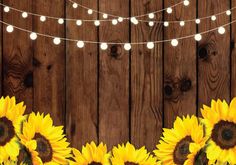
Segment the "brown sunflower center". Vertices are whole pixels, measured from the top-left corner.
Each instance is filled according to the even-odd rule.
[[[236,146],[236,125],[235,123],[221,120],[216,124],[215,125],[212,131],[212,139],[217,145],[221,147],[221,149],[228,149],[232,148]]]
[[[186,136],[186,137],[182,139],[182,140],[178,142],[176,146],[173,155],[175,164],[179,164],[177,165],[182,164],[180,165],[184,164],[184,163],[187,159],[188,154],[190,153],[189,150],[189,145],[192,141],[191,137],[190,136]]]
[[[198,152],[198,153],[195,157],[194,161],[194,165],[204,165],[208,164],[209,160],[208,161],[207,156],[205,152],[203,151],[202,151]]]
[[[103,165],[100,163],[96,162],[92,162],[87,165]]]
[[[38,133],[36,133],[34,139],[35,139],[37,143],[37,147],[36,150],[39,154],[39,156],[43,162],[43,163],[48,162],[50,162],[52,160],[53,152],[52,147],[50,143],[45,137]]]
[[[1,117],[3,118],[0,118],[0,146],[4,146],[5,145],[15,136],[15,132],[14,127],[12,123],[13,122],[9,120],[5,117]]]
[[[30,152],[25,148],[24,148],[20,150],[20,152],[18,156],[18,160],[17,165],[21,165],[19,164],[22,163],[29,165],[33,165],[32,160],[32,158]]]
[[[139,165],[137,163],[129,162],[125,162],[125,165]]]

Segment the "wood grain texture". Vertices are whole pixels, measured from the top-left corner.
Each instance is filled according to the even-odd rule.
[[[104,142],[108,144],[108,148],[110,148],[114,145],[129,140],[129,53],[123,49],[123,45],[110,45],[108,49],[105,51],[100,50],[99,63],[99,140]],[[126,21],[115,26],[110,23],[102,23],[99,29],[99,37],[100,41],[115,42],[129,42],[129,25]],[[114,0],[112,4],[110,0],[100,0],[99,3],[100,3],[99,10],[109,12],[117,15],[128,16],[129,14],[129,0]]]
[[[53,39],[42,37],[38,37],[37,41],[33,42],[34,46],[34,57],[33,61],[34,71],[33,75],[34,77],[34,111],[50,113],[56,125],[60,124],[64,124],[65,116],[65,50],[63,41],[59,46],[53,45]],[[65,3],[61,0],[51,1],[33,0],[33,12],[57,17],[64,18],[64,7]],[[56,20],[51,19],[47,19],[44,23],[40,22],[39,17],[34,17],[34,25],[33,30],[44,34],[50,34],[54,36],[65,37],[65,32],[64,25],[59,25]]]
[[[162,132],[162,128],[163,120],[162,122],[163,108],[162,84],[163,80],[163,63],[162,44],[156,44],[154,50],[148,50],[146,45],[134,46],[131,53],[131,90],[132,94],[131,123],[131,140],[137,147],[146,146],[150,150],[154,149],[157,143]],[[147,23],[141,22],[136,26],[132,26],[131,37],[132,42],[162,40],[162,24],[157,24],[151,28]],[[131,2],[132,10],[131,15],[139,15],[144,13],[148,13],[154,11],[161,10],[163,4],[158,0],[132,0]],[[160,12],[156,15],[155,20],[162,21],[162,12]],[[147,19],[145,16],[139,19]]]
[[[230,49],[231,53],[231,98],[236,97],[236,43],[235,45],[236,41],[236,25],[235,23],[231,25],[231,30],[232,28],[231,35]],[[232,13],[231,19],[232,21],[236,20],[236,13],[234,10]],[[231,8],[236,6],[236,0],[231,0]]]
[[[173,123],[177,116],[180,116],[188,114],[196,114],[196,42],[192,39],[188,39],[179,41],[179,45],[173,48],[169,42],[164,44],[164,92],[165,96],[164,101],[164,127],[172,127]],[[181,20],[192,19],[196,17],[196,1],[192,0],[189,6],[179,5],[174,8],[172,14],[167,14],[165,11],[165,20]],[[164,30],[164,39],[172,39],[196,33],[196,28],[195,23],[186,23],[182,29],[178,23],[176,24],[171,24],[166,28]],[[164,3],[164,7],[168,7],[181,1],[177,1],[172,0]]]
[[[72,42],[67,42],[67,60],[66,65],[67,67],[66,72],[67,80],[66,78],[67,94],[67,132],[68,136],[74,147],[82,148],[80,147],[87,142],[93,141],[97,142],[98,138],[97,130],[98,126],[98,119],[97,100],[98,102],[97,93],[97,87],[98,57],[97,44],[86,44],[84,48],[80,49],[76,47],[76,43]],[[86,40],[97,41],[97,28],[93,24],[93,22],[84,22],[81,27],[76,26],[76,22],[69,21],[67,25],[67,38],[78,38],[82,40]],[[97,15],[95,14],[88,16],[87,12],[88,11],[80,8],[78,9],[73,9],[71,3],[67,3],[67,18],[92,19],[97,19]],[[86,1],[78,1],[81,5],[89,6],[93,9],[97,9],[97,5],[96,1],[92,0],[88,0]]]
[[[210,105],[211,99],[225,99],[229,102],[230,94],[230,30],[229,26],[227,26],[225,35],[219,35],[217,31],[211,32],[203,36],[203,40],[199,43],[198,54],[198,59],[199,63],[198,68],[198,84],[199,88],[198,90],[199,96],[199,100],[198,104],[200,108],[204,104]],[[210,0],[208,1],[198,1],[198,9],[199,17],[203,17],[228,10],[230,7],[230,0],[225,0],[223,4],[221,0]],[[220,26],[229,22],[229,17],[224,14],[216,18],[218,19],[214,22],[209,19],[203,21],[199,26],[199,32],[205,31]]]
[[[16,96],[17,101],[24,101],[27,106],[27,112],[30,112],[32,110],[33,96],[33,70],[32,65],[33,53],[32,44],[29,38],[29,34],[15,29],[14,33],[8,33],[4,30],[3,31],[3,58],[2,56],[3,62],[3,95]],[[26,20],[21,17],[21,13],[15,11],[11,11],[13,12],[3,14],[3,20],[8,23],[25,29],[32,30],[32,17],[28,17]],[[17,0],[3,0],[3,3],[16,8],[27,11],[31,11],[32,7],[32,0],[27,0],[23,3]],[[4,24],[4,29],[6,28]]]

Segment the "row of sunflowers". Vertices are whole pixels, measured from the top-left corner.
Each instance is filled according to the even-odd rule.
[[[196,165],[219,164],[219,165],[236,164],[236,98],[231,101],[230,106],[224,101],[212,101],[210,107],[204,105],[201,111],[203,118],[198,118],[194,116],[188,116],[181,118],[178,117],[174,123],[173,128],[169,129],[163,129],[163,135],[157,146],[156,150],[150,153],[144,147],[137,149],[130,142],[116,146],[109,152],[105,144],[101,143],[97,145],[93,142],[89,143],[82,147],[81,151],[71,147],[64,133],[62,126],[54,126],[50,115],[46,115],[38,113],[24,114],[26,107],[23,102],[17,104],[15,97],[2,97],[0,100],[0,164],[5,165],[83,165],[162,165]]]

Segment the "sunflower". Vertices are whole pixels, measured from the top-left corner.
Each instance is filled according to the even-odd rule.
[[[129,142],[125,144],[127,145],[121,144],[123,145],[118,145],[118,147],[114,147],[112,151],[113,156],[111,158],[112,165],[155,165],[157,164],[156,159],[155,157],[151,156],[150,155],[145,148],[146,147],[143,147],[139,149],[135,149],[135,147],[131,144]]]
[[[193,116],[192,117],[188,116],[187,117],[183,117],[183,121],[181,118],[177,117],[176,121],[174,123],[174,128],[170,129],[164,129],[162,140],[160,140],[160,144],[157,145],[157,149],[153,151],[157,157],[157,159],[161,161],[165,165],[174,165],[185,164],[183,163],[187,160],[189,153],[190,155],[189,145],[192,143],[203,145],[205,141],[203,125],[200,124],[197,117]]]
[[[68,146],[69,146],[69,143],[65,141],[67,140],[65,137],[64,133],[63,135],[63,128],[62,126],[56,127],[58,126],[53,126],[53,122],[50,116],[50,115],[39,114],[31,113],[28,118],[23,124],[22,133],[19,135],[22,145],[24,145],[26,149],[25,150],[30,156],[32,164],[35,165],[43,164],[48,165],[52,165],[50,164],[57,165],[63,165],[68,164],[67,158],[71,156],[70,154],[71,150]]]
[[[15,97],[5,97],[7,98],[2,97],[0,100],[0,154],[0,163],[3,163],[3,161],[7,161],[9,157],[12,160],[16,160],[17,157],[19,153],[20,147],[18,143],[17,133],[19,133],[21,128],[21,122],[26,107],[25,107],[23,102],[16,104],[16,100]]]
[[[97,147],[96,144],[93,142],[89,143],[91,144],[87,143],[85,147],[84,145],[82,148],[82,152],[79,151],[75,149],[72,149],[73,155],[74,155],[73,159],[76,161],[71,161],[70,165],[110,165],[109,158],[110,158],[110,154],[107,151],[107,146],[102,143],[100,143]]]
[[[229,105],[224,101],[218,100],[216,101],[212,100],[211,105],[211,107],[206,106],[204,105],[202,110],[201,108],[202,115],[204,118],[204,122],[206,129],[206,133],[211,137],[209,141],[208,140],[207,155],[208,159],[212,160],[216,160],[222,162],[228,162],[231,164],[236,164],[236,109],[236,98],[234,98]]]

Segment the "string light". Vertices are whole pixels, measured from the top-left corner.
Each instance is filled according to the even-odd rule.
[[[10,10],[11,9],[7,6],[4,7],[4,12],[8,13]]]
[[[214,21],[216,20],[216,16],[214,14],[212,17],[211,15],[211,20]]]
[[[83,48],[84,46],[84,42],[82,41],[78,41],[77,44],[78,49],[79,48]]]
[[[30,39],[32,40],[36,40],[37,38],[37,34],[34,32],[33,31],[30,35]]]
[[[201,20],[200,22],[200,19],[196,19],[195,23],[196,21],[196,24],[200,24]]]
[[[124,45],[124,49],[128,51],[131,49],[131,44],[129,43],[125,43]]]
[[[100,21],[96,20],[95,19],[94,24],[95,26],[99,26],[100,25]]]
[[[77,26],[81,26],[82,25],[82,21],[81,20],[77,20],[76,23]]]
[[[100,47],[101,47],[102,50],[106,50],[108,47],[107,43],[101,43]]]
[[[227,10],[226,13],[226,15],[230,16],[231,14],[231,10]]]
[[[28,17],[28,13],[27,12],[23,12],[22,15],[23,18],[27,18]]]
[[[195,38],[196,41],[200,41],[202,39],[202,35],[200,34],[196,34],[194,38]]]
[[[184,21],[180,21],[180,25],[182,28],[185,24],[185,22]]]
[[[58,23],[60,24],[63,24],[64,23],[64,19],[63,18],[59,18],[61,19],[58,19]]]
[[[174,47],[178,46],[178,40],[176,39],[172,39],[171,41],[171,45]]]
[[[166,8],[168,9],[166,10],[168,14],[171,14],[172,12],[172,8],[168,7],[170,8]]]
[[[46,17],[44,16],[40,16],[40,20],[41,22],[45,22],[46,21]]]
[[[224,34],[226,30],[224,30],[226,29],[222,26],[218,28],[218,33],[222,35],[223,34]]]
[[[184,0],[183,4],[185,5],[183,6],[189,6],[190,3],[189,0]]]
[[[153,49],[154,47],[154,43],[152,42],[148,42],[147,45],[148,50],[149,49]]]
[[[168,27],[169,26],[169,22],[165,21],[164,24],[165,27]]]
[[[153,19],[155,17],[154,13],[149,13],[148,17],[151,19]]]
[[[112,22],[113,25],[117,25],[118,23],[117,19],[113,19]]]
[[[153,21],[149,21],[149,26],[152,26],[150,27],[154,26],[154,22]]]
[[[59,45],[61,43],[61,39],[59,37],[55,37],[53,40],[53,42],[55,45]]]
[[[103,14],[103,18],[106,19],[108,18],[108,14]]]
[[[92,9],[88,9],[88,13],[89,15],[93,14],[93,10]]]
[[[73,5],[73,8],[76,8],[74,9],[78,8],[78,4],[77,3],[73,3],[72,7]]]
[[[133,18],[132,16],[131,21],[134,25],[137,25],[139,23],[137,19],[134,17]]]
[[[12,33],[14,31],[14,27],[12,25],[8,25],[6,28],[6,30],[8,33]]]
[[[123,17],[119,17],[118,20],[118,22],[123,22]]]

